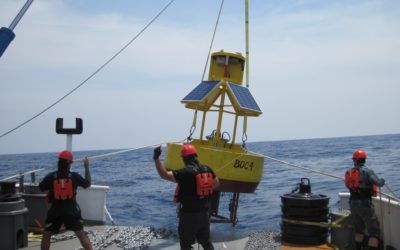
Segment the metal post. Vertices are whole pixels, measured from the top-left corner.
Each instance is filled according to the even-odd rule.
[[[36,176],[35,172],[33,172],[30,174],[31,178],[31,183],[36,183]]]
[[[72,134],[67,134],[66,137],[67,138],[66,143],[66,149],[72,152]]]
[[[246,38],[245,36],[246,50],[246,87],[249,88],[249,9],[248,11],[249,7],[248,0],[245,0],[245,30]],[[244,136],[247,132],[247,116],[244,116],[243,127],[243,131],[242,140],[244,144]]]
[[[222,121],[224,109],[225,95],[226,91],[225,88],[225,84],[220,86],[221,90],[221,94],[220,99],[221,97],[219,108],[219,112],[217,125],[216,134],[214,139],[214,143],[217,145],[220,140],[221,136],[220,138],[221,131]],[[223,81],[226,82],[226,80]]]
[[[21,174],[19,177],[19,192],[22,193],[24,192],[24,175]]]
[[[246,46],[246,87],[249,87],[249,13],[248,8],[249,10],[248,0],[246,0],[245,3],[245,22]]]
[[[201,127],[200,140],[203,140],[204,132],[205,125],[206,115],[207,111],[203,111],[202,123]]]

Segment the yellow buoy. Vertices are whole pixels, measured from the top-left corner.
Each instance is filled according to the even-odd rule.
[[[241,86],[242,82],[245,59],[241,54],[220,51],[212,54],[211,58],[209,78],[208,81],[203,81],[185,97],[181,101],[187,108],[196,110],[196,116],[198,111],[203,111],[203,116],[200,134],[200,138],[196,139],[190,142],[197,147],[200,162],[211,167],[221,181],[220,191],[226,192],[249,193],[254,192],[263,175],[264,157],[247,152],[246,148],[242,145],[235,143],[238,120],[240,116],[244,117],[251,116],[256,117],[263,113],[255,101],[248,88]],[[165,163],[166,167],[172,170],[176,170],[183,167],[183,163],[180,157],[181,144],[176,144],[172,143],[167,145]],[[204,138],[206,118],[207,112],[216,112],[218,115],[217,125],[211,135]],[[222,131],[222,122],[224,113],[230,114],[235,116],[235,120],[233,126],[232,136],[226,131]]]

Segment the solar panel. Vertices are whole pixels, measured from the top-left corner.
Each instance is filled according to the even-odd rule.
[[[199,101],[203,100],[217,85],[220,81],[203,81],[190,92],[187,96],[182,99],[182,102],[186,102]]]
[[[229,82],[228,85],[239,104],[241,108],[250,110],[258,112],[262,112],[252,95],[247,87],[243,87],[234,83]]]

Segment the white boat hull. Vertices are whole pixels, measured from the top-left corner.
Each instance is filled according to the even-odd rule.
[[[384,242],[385,246],[389,245],[397,249],[400,249],[400,239],[399,235],[400,229],[400,202],[390,199],[382,197],[381,199],[378,197],[373,197],[372,200],[375,208],[375,212],[380,224],[380,228],[381,232],[384,236]],[[339,196],[340,205],[342,209],[349,210],[349,199],[350,195],[349,193],[341,192]]]

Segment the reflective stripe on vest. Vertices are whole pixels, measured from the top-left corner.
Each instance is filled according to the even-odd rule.
[[[198,196],[208,196],[212,194],[213,192],[213,181],[212,174],[209,172],[205,172],[203,173],[198,173],[196,176],[196,184],[197,188],[196,192]]]
[[[73,197],[73,190],[72,179],[68,178],[59,178],[61,179],[56,179],[53,181],[54,195],[54,199],[57,200],[61,200],[72,199]]]

